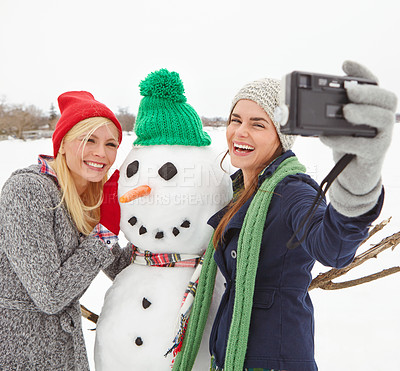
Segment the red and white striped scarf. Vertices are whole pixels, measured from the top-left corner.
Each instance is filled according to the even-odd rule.
[[[162,267],[188,267],[195,268],[198,264],[200,260],[200,256],[198,255],[185,254],[167,253],[156,254],[146,250],[142,251],[137,247],[132,244],[133,252],[131,263],[142,265]]]

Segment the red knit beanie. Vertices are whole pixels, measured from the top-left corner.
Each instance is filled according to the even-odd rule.
[[[91,93],[84,91],[71,91],[61,94],[58,98],[58,103],[61,113],[61,117],[57,123],[52,137],[54,153],[54,158],[57,156],[62,140],[69,130],[82,120],[93,117],[104,117],[110,119],[116,126],[119,132],[119,144],[122,139],[122,130],[119,122],[112,111],[103,104],[94,99],[93,95]]]

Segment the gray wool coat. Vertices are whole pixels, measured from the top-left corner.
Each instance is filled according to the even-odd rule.
[[[116,246],[111,251],[105,243],[92,236],[83,236],[79,234],[69,214],[63,206],[57,207],[60,203],[61,195],[56,180],[53,176],[41,173],[39,165],[33,165],[27,168],[14,172],[4,185],[0,195],[0,370],[89,370],[81,322],[79,299],[102,268],[112,279],[129,263],[130,253]]]

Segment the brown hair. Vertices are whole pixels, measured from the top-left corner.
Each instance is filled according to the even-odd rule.
[[[223,232],[224,232],[228,224],[232,218],[238,211],[250,198],[256,190],[257,186],[257,182],[258,176],[256,175],[247,188],[244,188],[238,192],[240,192],[237,197],[231,200],[227,207],[227,211],[222,218],[219,223],[214,233],[212,241],[215,249],[217,248],[219,242],[222,241]],[[222,166],[222,162],[228,154],[228,150],[221,161],[221,168]]]
[[[249,183],[250,185],[240,190],[238,195],[230,201],[230,202],[227,206],[227,210],[226,212],[220,221],[214,233],[212,241],[215,249],[217,248],[219,242],[222,242],[223,233],[232,218],[239,210],[251,197],[256,191],[258,182],[258,174],[256,174],[253,179],[250,179]],[[283,151],[282,143],[280,145],[270,161],[271,162],[280,155]],[[229,152],[228,150],[221,160],[220,165],[223,170],[222,164]],[[230,123],[232,113],[234,108],[233,106],[227,122],[227,127]]]

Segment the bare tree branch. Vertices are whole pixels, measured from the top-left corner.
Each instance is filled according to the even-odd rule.
[[[373,274],[357,279],[347,281],[343,282],[335,283],[331,281],[325,282],[320,282],[318,286],[314,286],[313,288],[317,287],[326,290],[334,290],[347,288],[359,285],[373,281],[390,275],[395,273],[400,272],[400,267],[394,267],[387,269],[383,270],[380,272]]]
[[[96,314],[92,312],[88,309],[85,306],[81,305],[81,313],[83,317],[87,319],[96,324],[98,320],[99,316]]]
[[[351,281],[351,283],[347,284],[345,282],[338,284],[333,283],[332,280],[341,276],[372,258],[377,258],[378,254],[390,248],[393,250],[400,242],[400,231],[390,236],[385,238],[363,253],[355,257],[352,263],[346,267],[339,269],[334,268],[324,273],[322,273],[313,279],[309,287],[309,291],[315,288],[330,289],[338,289],[348,287],[350,287],[374,280],[398,272],[397,267],[394,267],[379,273],[374,274],[366,277]],[[361,243],[363,244],[373,235],[382,229],[389,223],[391,218],[383,221],[371,230],[368,237]],[[392,273],[382,273],[389,270]]]
[[[373,227],[369,232],[368,237],[362,241],[360,245],[362,245],[366,243],[371,237],[381,230],[387,225],[390,223],[392,217],[387,218],[389,219],[384,220],[378,224]]]

